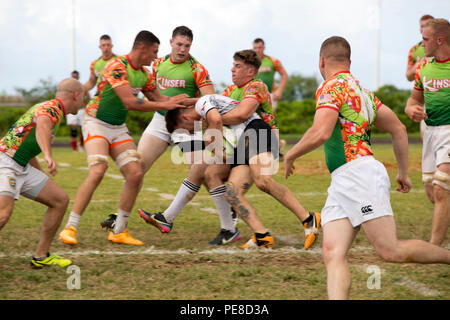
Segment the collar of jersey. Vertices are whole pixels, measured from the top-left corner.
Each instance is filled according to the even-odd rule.
[[[436,59],[434,60],[438,63],[445,63],[450,62],[450,58],[449,58],[445,60],[440,60]]]
[[[133,69],[137,71],[138,69],[139,71],[139,69],[135,67],[132,63],[130,57],[129,59],[129,55],[126,55],[126,57],[130,65]]]
[[[169,58],[171,63],[174,64],[181,64],[185,62],[190,58],[190,53],[188,56],[184,61],[180,62],[176,62],[172,60],[171,54],[170,53]]]
[[[112,55],[107,59],[106,60],[103,56],[101,57],[103,61],[107,61],[114,57],[115,55],[113,52]]]
[[[331,77],[333,77],[337,75],[342,73],[346,73],[350,74],[350,71],[346,70],[347,71],[340,71],[336,73]]]
[[[254,78],[250,80],[244,84],[240,86],[236,86],[240,89],[242,88],[252,81],[256,80]]]
[[[63,103],[60,99],[56,98],[54,99],[57,100],[61,106],[63,113],[64,116],[66,116],[66,113],[65,108]]]

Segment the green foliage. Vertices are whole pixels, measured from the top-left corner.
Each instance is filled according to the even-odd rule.
[[[407,132],[417,132],[421,130],[419,124],[414,122],[408,118],[404,111],[407,101],[410,96],[411,92],[410,90],[400,89],[397,88],[393,85],[385,85],[376,90],[375,94],[380,100],[383,104],[391,108],[396,114],[401,121],[407,128]]]
[[[150,122],[153,116],[154,112],[148,112],[130,111],[127,118],[126,123],[128,129],[130,134],[133,135],[141,135],[147,126]]]
[[[11,126],[28,108],[29,107],[10,108],[0,107],[0,135],[2,136],[8,131]]]
[[[291,133],[295,133],[302,134],[312,125],[315,111],[315,101],[311,99],[306,99],[302,101],[294,101],[289,103],[281,100],[278,104],[276,116],[277,124],[281,134]]]
[[[283,93],[283,99],[278,104],[276,117],[278,126],[281,134],[303,134],[310,127],[313,122],[315,110],[315,93],[319,84],[317,78],[313,77],[306,77],[299,74],[291,75]],[[375,94],[383,103],[392,109],[407,128],[408,132],[419,132],[419,125],[410,120],[403,111],[410,94],[410,90],[399,89],[392,85],[385,85],[377,90]],[[56,91],[56,86],[49,77],[47,80],[41,79],[38,85],[29,90],[18,88],[16,89],[30,105],[54,98]],[[153,116],[153,112],[146,112],[130,111],[126,123],[131,135],[140,135],[145,129],[150,122]],[[3,135],[9,128],[28,108],[0,108],[0,134]],[[70,136],[70,131],[64,120],[57,135],[62,136]],[[221,83],[216,87],[221,89],[226,87],[226,83]],[[374,132],[380,132],[375,129]]]
[[[51,77],[45,79],[40,79],[38,85],[30,89],[26,89],[17,87],[15,89],[24,99],[26,101],[32,105],[36,104],[36,103],[54,99],[57,89],[57,85],[53,81]]]
[[[319,84],[319,83],[316,77],[306,77],[299,74],[293,74],[289,76],[289,79],[283,91],[282,101],[292,102],[296,100],[315,99],[315,93]]]

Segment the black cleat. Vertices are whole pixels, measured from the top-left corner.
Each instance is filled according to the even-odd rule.
[[[230,231],[225,229],[222,229],[216,237],[207,244],[214,245],[223,245],[232,242],[237,241],[241,239],[241,237],[240,233],[237,228],[236,228],[235,232]]]
[[[117,216],[118,214],[116,213],[112,213],[114,214],[110,214],[108,218],[100,223],[102,228],[107,228],[105,229],[113,230],[116,222]]]

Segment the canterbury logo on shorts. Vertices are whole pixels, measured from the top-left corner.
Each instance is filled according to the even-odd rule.
[[[361,209],[361,213],[362,211],[363,215],[367,215],[373,213],[373,209],[371,205],[367,205],[369,206],[363,206]]]

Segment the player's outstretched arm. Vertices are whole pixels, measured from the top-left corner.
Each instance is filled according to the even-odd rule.
[[[328,108],[321,108],[316,110],[313,124],[307,131],[302,138],[285,156],[284,165],[285,163],[285,178],[288,178],[292,174],[294,169],[295,169],[294,164],[295,159],[312,151],[326,142],[331,136],[338,119],[338,112]]]
[[[277,71],[280,75],[281,77],[279,85],[273,93],[273,97],[275,101],[281,100],[284,89],[288,82],[289,78],[287,71],[283,68],[285,67],[280,66],[280,67]]]
[[[83,85],[85,89],[86,92],[90,91],[95,86],[97,81],[97,76],[96,78],[95,74],[91,73],[89,78],[87,82]]]
[[[57,172],[57,166],[55,161],[53,160],[51,150],[51,144],[53,124],[50,118],[46,116],[39,116],[37,119],[35,136],[36,134],[36,140],[44,156],[49,173],[53,176],[55,176]]]
[[[419,61],[412,65],[407,65],[406,77],[408,81],[413,81],[415,78],[415,74],[416,70],[420,63],[420,61]]]
[[[396,190],[405,193],[409,192],[412,186],[411,182],[408,176],[408,137],[406,128],[391,109],[384,105],[383,105],[378,109],[376,118],[374,122],[374,126],[391,134],[394,152],[398,165],[398,172],[397,181],[399,186]]]
[[[124,105],[128,110],[132,110],[144,112],[148,112],[162,110],[169,110],[177,108],[181,108],[186,107],[182,104],[189,98],[186,94],[179,95],[162,101],[147,101],[143,99],[135,97],[132,93],[131,86],[127,84],[113,88],[117,95],[121,100]]]

